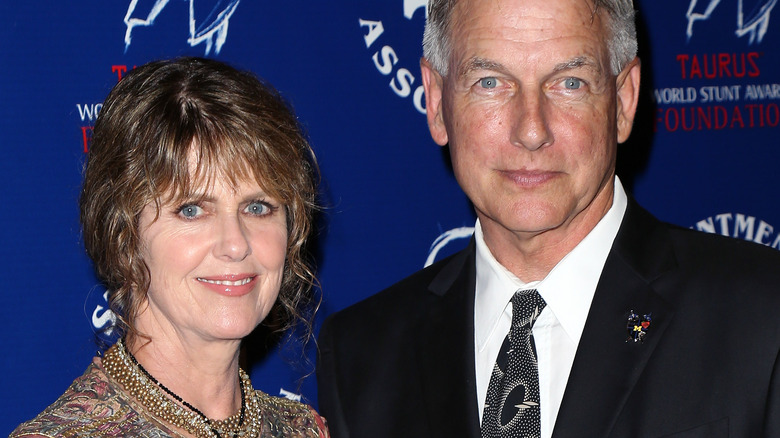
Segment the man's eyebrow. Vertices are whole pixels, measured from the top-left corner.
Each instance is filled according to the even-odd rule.
[[[464,76],[475,71],[489,70],[496,71],[501,71],[505,70],[503,64],[487,59],[479,57],[471,57],[468,61],[461,65],[457,72],[460,77]]]
[[[482,71],[487,70],[500,72],[506,70],[503,64],[489,59],[478,57],[473,57],[463,64],[458,70],[458,76],[462,77],[476,71]],[[585,67],[600,72],[601,70],[600,66],[592,57],[586,56],[578,56],[558,64],[553,69],[554,73]]]
[[[600,66],[591,57],[585,56],[578,56],[569,60],[558,64],[554,67],[553,71],[557,73],[558,72],[575,69],[579,68],[584,67],[590,68],[597,71],[600,71]]]

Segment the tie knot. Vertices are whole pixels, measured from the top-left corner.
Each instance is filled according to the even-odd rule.
[[[511,299],[513,316],[512,317],[512,326],[533,326],[533,324],[546,305],[547,304],[535,288],[528,290],[520,290],[515,293]]]

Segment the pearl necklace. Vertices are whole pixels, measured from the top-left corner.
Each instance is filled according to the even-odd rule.
[[[146,410],[159,419],[187,431],[198,438],[220,438],[224,437],[243,438],[257,438],[260,432],[259,409],[259,401],[246,372],[239,368],[239,372],[242,400],[241,411],[223,420],[213,420],[206,417],[202,412],[160,383],[140,365],[132,354],[125,347],[122,339],[104,353],[102,361],[103,367],[108,375],[123,386],[127,392],[140,402]]]

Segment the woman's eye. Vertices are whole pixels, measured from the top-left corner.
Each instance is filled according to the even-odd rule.
[[[577,78],[566,78],[564,82],[564,85],[566,89],[577,89],[581,88],[583,84],[581,80]]]
[[[245,211],[250,214],[260,216],[267,214],[271,211],[271,207],[264,202],[256,201],[248,204]]]
[[[487,78],[482,78],[479,80],[479,84],[482,88],[491,89],[496,87],[497,85],[497,79],[494,77],[485,77]]]
[[[202,209],[198,206],[193,204],[188,204],[183,206],[179,210],[179,214],[185,218],[190,219],[197,217],[198,215],[202,213]]]

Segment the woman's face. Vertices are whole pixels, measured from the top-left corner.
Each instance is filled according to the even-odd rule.
[[[172,336],[206,340],[238,340],[250,333],[268,314],[277,298],[282,280],[287,244],[287,230],[284,206],[264,192],[256,182],[244,181],[234,188],[222,177],[217,179],[211,188],[180,204],[161,204],[158,219],[155,203],[148,204],[141,214],[139,226],[142,242],[142,255],[150,270],[150,285],[146,303],[142,304],[135,325],[141,332],[151,336]]]

